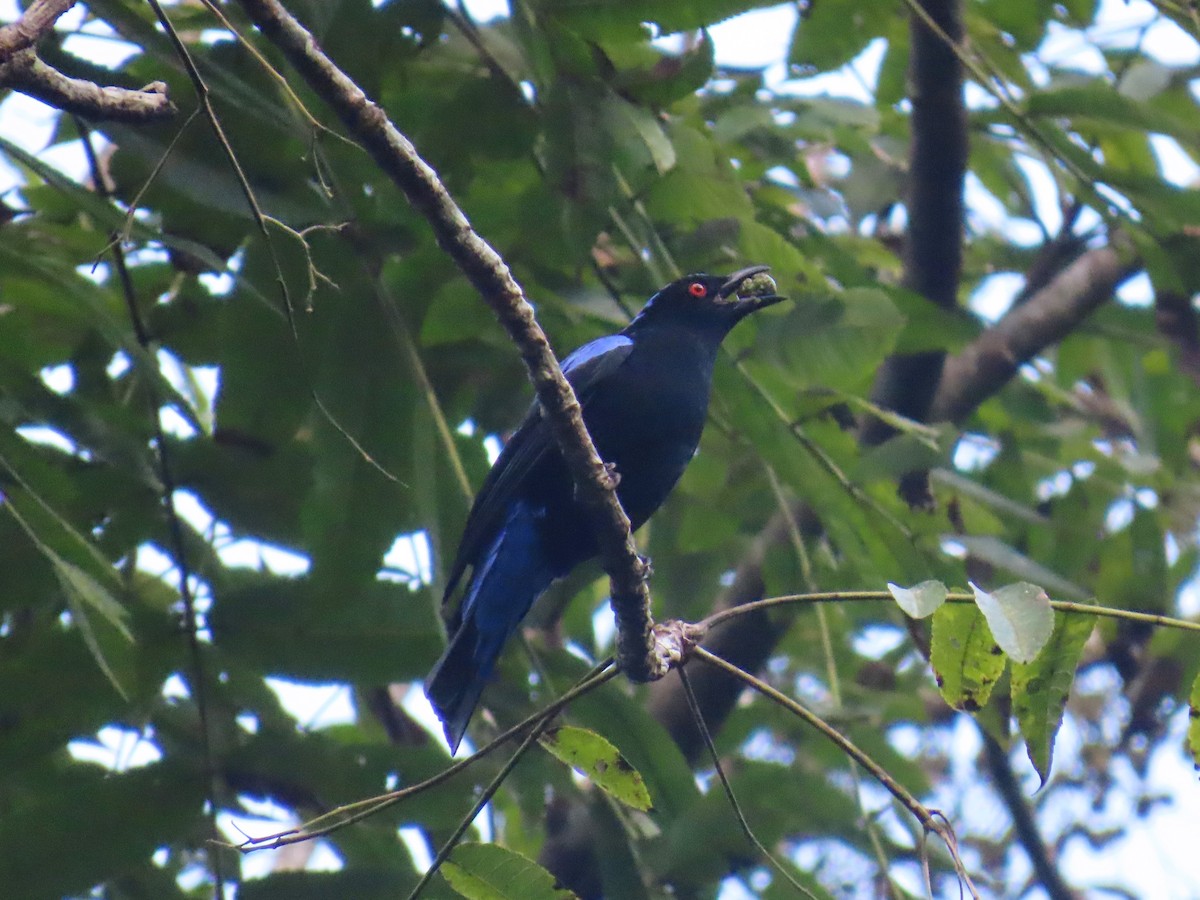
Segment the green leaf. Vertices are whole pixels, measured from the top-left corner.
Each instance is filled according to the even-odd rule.
[[[714,24],[740,13],[759,7],[776,5],[775,0],[685,0],[681,2],[663,3],[658,0],[539,0],[534,6],[541,12],[548,14],[582,34],[626,39],[643,33],[640,28],[641,23],[653,22],[665,33],[697,29]]]
[[[132,643],[134,639],[125,622],[127,612],[103,586],[81,569],[51,553],[50,555],[56,574],[67,598],[68,605],[86,645],[97,665],[119,694],[128,701],[129,696],[109,662],[99,641],[90,617],[89,608],[97,612],[127,640]]]
[[[857,0],[823,0],[807,7],[804,17],[796,28],[788,60],[792,64],[824,71],[838,68],[858,56],[873,38],[885,32],[890,21],[894,20],[897,12],[895,4],[881,0],[877,2],[864,3]]]
[[[96,883],[150,858],[157,848],[179,841],[204,826],[203,803],[205,779],[199,769],[190,770],[178,763],[164,762],[125,772],[110,772],[93,766],[45,769],[13,796],[0,823],[0,881],[8,897],[57,897],[86,895]]]
[[[228,579],[233,583],[219,592],[209,619],[215,645],[242,663],[257,667],[266,674],[316,681],[335,679],[366,683],[383,683],[421,678],[440,652],[444,642],[428,593],[385,581],[370,581],[352,595],[328,596],[309,578],[286,578],[257,573],[240,572]]]
[[[443,864],[441,871],[444,878],[457,893],[469,900],[567,900],[576,896],[572,892],[556,887],[556,881],[550,873],[533,861],[522,855],[494,844],[464,843],[455,848],[448,861]]]
[[[905,320],[884,291],[870,288],[852,288],[837,298],[817,295],[799,296],[787,310],[787,315],[770,317],[771,327],[759,340],[760,357],[767,357],[797,383],[835,388],[855,389],[874,374],[880,363],[893,348]]]
[[[1076,124],[1085,123],[1090,127],[1110,131],[1128,129],[1138,132],[1153,132],[1171,135],[1193,144],[1200,140],[1200,130],[1194,120],[1183,120],[1148,103],[1123,94],[1107,83],[1097,80],[1086,85],[1038,91],[1030,95],[1027,104],[1027,111],[1034,117],[1066,117]]]
[[[916,585],[912,588],[904,588],[889,582],[887,586],[895,601],[908,616],[919,620],[932,614],[944,604],[948,590],[942,582],[935,580],[927,580]]]
[[[538,741],[552,755],[587,777],[597,786],[624,804],[642,811],[648,811],[652,805],[651,798],[641,776],[606,738],[588,729],[565,725],[547,731]]]
[[[334,872],[326,871],[288,871],[274,872],[263,878],[249,878],[239,883],[238,896],[242,900],[327,900],[334,897],[358,900],[391,900],[414,886],[417,879],[403,871],[385,870],[369,867],[359,867]]]
[[[1048,597],[1042,588],[1033,584],[1023,582],[1006,586],[989,593],[970,583],[977,605],[983,613],[998,644],[1016,662],[1028,663],[1034,660],[1050,638],[1054,628],[1054,613]]]
[[[1186,741],[1189,750],[1197,767],[1200,768],[1200,674],[1193,683],[1189,698],[1189,726]]]
[[[964,604],[945,604],[933,615],[931,661],[942,696],[951,707],[971,712],[979,711],[986,706],[995,683],[1003,673],[1007,659],[993,638],[983,613],[975,606]]]
[[[1055,739],[1083,647],[1095,626],[1097,616],[1088,614],[1080,615],[1059,613],[1049,641],[1032,662],[1013,662],[1010,687],[1013,709],[1026,743],[1027,754],[1044,784],[1050,772]]]

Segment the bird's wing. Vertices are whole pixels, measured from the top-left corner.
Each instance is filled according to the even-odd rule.
[[[489,472],[472,506],[447,583],[443,603],[451,597],[465,569],[477,559],[503,521],[511,501],[518,495],[526,477],[554,446],[554,438],[536,399],[533,405]],[[595,388],[622,365],[633,349],[633,341],[622,333],[596,339],[578,348],[562,361],[562,370],[584,410]]]

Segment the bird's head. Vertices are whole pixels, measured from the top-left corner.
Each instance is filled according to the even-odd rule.
[[[723,334],[748,315],[785,299],[776,293],[776,284],[767,273],[769,266],[759,265],[745,268],[730,275],[691,274],[677,280],[658,291],[648,302],[631,324],[672,323],[718,329]]]

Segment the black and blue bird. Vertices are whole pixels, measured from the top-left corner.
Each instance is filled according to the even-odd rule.
[[[660,289],[623,331],[591,341],[568,355],[561,366],[581,405],[583,418],[600,457],[619,475],[617,496],[636,531],[662,504],[695,454],[707,415],[713,368],[721,340],[745,316],[781,300],[761,265],[726,276],[691,274]],[[573,482],[537,401],[497,458],[473,504],[448,580],[443,603],[447,604],[470,567],[462,599],[448,622],[450,643],[426,680],[426,693],[442,723],[452,752],[456,751],[501,650],[532,605],[550,584],[599,552],[588,515],[576,497]],[[750,294],[746,286],[765,281],[767,292]]]

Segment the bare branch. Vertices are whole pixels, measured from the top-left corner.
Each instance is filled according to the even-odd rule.
[[[19,51],[30,48],[51,31],[59,18],[75,4],[75,0],[34,0],[26,11],[16,21],[0,27],[0,62],[6,61]]]
[[[997,392],[1014,376],[1020,366],[1050,345],[1064,338],[1101,304],[1111,298],[1116,288],[1137,269],[1131,253],[1123,248],[1109,246],[1085,252],[1041,290],[1017,307],[963,350],[945,362],[942,379],[929,410],[929,420],[961,421],[988,397]]]
[[[108,120],[135,123],[149,123],[174,116],[178,110],[169,99],[167,84],[156,81],[139,90],[99,85],[93,82],[69,77],[41,61],[30,47],[17,52],[0,65],[0,86],[9,87],[34,97],[58,109],[92,120]]]
[[[1067,885],[1057,867],[1053,852],[1043,839],[1033,812],[1023,796],[1020,785],[1005,749],[981,727],[980,732],[984,744],[986,765],[996,789],[1013,819],[1013,832],[1028,856],[1037,878],[1051,900],[1077,900],[1078,895]]]
[[[612,605],[618,624],[618,665],[634,681],[650,680],[664,674],[655,656],[647,585],[648,568],[630,535],[630,523],[615,495],[615,481],[596,452],[583,423],[580,406],[522,292],[500,255],[475,232],[432,168],[378,106],[318,46],[312,35],[275,0],[241,0],[241,4],[262,33],[286,55],[312,88],[335,111],[352,134],[430,224],[439,243],[496,314],[520,352],[583,503],[591,514],[603,564],[611,580]]]

